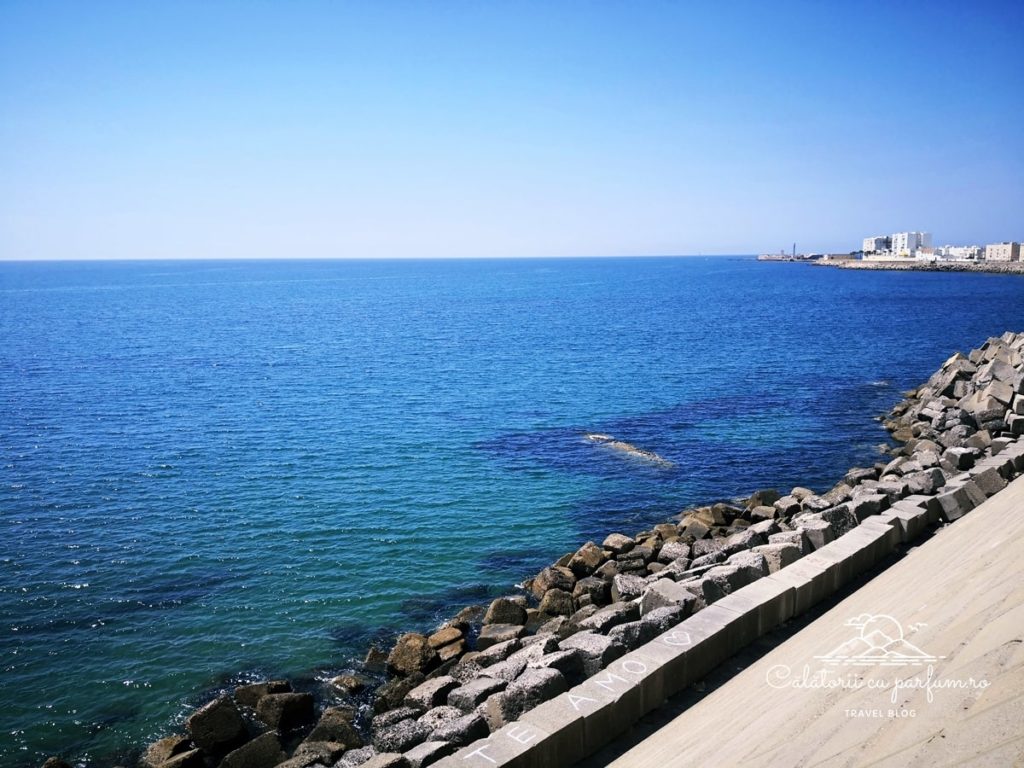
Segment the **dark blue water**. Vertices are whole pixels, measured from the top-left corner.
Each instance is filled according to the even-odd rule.
[[[589,537],[651,525],[691,503],[740,495],[762,486],[827,488],[851,465],[873,462],[886,434],[873,419],[950,355],[1009,329],[1024,330],[1024,278],[970,274],[856,272],[736,259],[622,260],[0,264],[0,687],[0,765],[34,764],[55,750],[106,762],[122,747],[164,734],[192,703],[239,672],[324,677],[342,668],[381,631],[430,626],[440,615],[499,592]],[[605,432],[662,455],[673,467],[655,466],[602,449],[582,438],[587,431]]]

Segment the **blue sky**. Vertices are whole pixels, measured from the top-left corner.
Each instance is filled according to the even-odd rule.
[[[938,244],[1024,239],[1024,3],[776,2],[743,3],[593,2],[163,2],[0,2],[0,258],[435,257],[751,253],[791,246],[810,251],[849,251],[865,236],[909,229],[931,230]]]

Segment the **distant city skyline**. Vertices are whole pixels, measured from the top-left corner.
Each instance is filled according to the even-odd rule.
[[[789,250],[842,253],[857,250],[867,235],[915,230],[932,232],[935,244],[980,244],[1024,239],[1024,66],[1021,62],[1024,6],[1018,2],[829,4],[804,2],[707,4],[517,3],[84,3],[10,0],[0,5],[0,259],[501,257],[754,254]]]

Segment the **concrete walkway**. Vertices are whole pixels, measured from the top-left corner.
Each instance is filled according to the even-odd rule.
[[[944,528],[893,566],[612,763],[616,768],[644,768],[740,766],[914,767],[973,766],[1024,766],[1024,478],[1020,478],[960,520]]]

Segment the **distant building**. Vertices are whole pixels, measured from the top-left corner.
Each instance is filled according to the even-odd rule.
[[[915,254],[915,258],[920,261],[928,261],[932,262],[938,260],[939,256],[937,249],[930,247],[920,247]]]
[[[925,248],[931,248],[932,244],[931,239],[931,234],[926,232],[903,232],[891,234],[891,250],[894,257],[912,258],[915,257],[918,251]]]
[[[945,245],[935,250],[939,259],[955,261],[976,261],[984,258],[984,248],[978,245],[960,246]]]
[[[1017,261],[1021,261],[1021,244],[1016,242],[1005,242],[1001,243],[985,245],[985,261],[998,261],[1002,262]]]
[[[891,240],[889,236],[864,237],[862,250],[865,254],[878,252],[889,251],[891,244]]]

